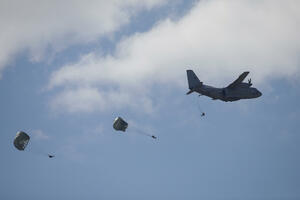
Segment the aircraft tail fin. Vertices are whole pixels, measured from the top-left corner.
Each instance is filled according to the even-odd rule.
[[[188,83],[190,91],[187,94],[187,95],[195,91],[195,89],[201,87],[203,83],[201,82],[200,81],[196,75],[193,71],[194,70],[187,70],[187,75]]]

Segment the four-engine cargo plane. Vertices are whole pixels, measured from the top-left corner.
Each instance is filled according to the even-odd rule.
[[[236,101],[242,99],[248,99],[257,98],[261,96],[262,94],[260,91],[255,88],[251,87],[252,86],[251,79],[248,80],[248,83],[243,82],[243,81],[249,73],[250,72],[245,72],[240,75],[235,81],[228,86],[224,88],[216,88],[211,86],[205,85],[201,82],[193,71],[194,70],[187,70],[187,77],[190,91],[187,94],[187,95],[193,92],[196,92],[200,94],[200,95],[204,95],[210,97],[214,100],[218,99],[226,102],[231,101]]]

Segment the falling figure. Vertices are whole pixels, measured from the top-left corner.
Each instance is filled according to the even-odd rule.
[[[201,117],[204,117],[205,116],[205,112],[202,112]]]
[[[51,158],[52,158],[56,156],[48,154],[48,157]]]
[[[153,139],[157,139],[157,137],[153,135],[151,136]]]

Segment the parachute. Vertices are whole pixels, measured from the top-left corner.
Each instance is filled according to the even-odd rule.
[[[128,123],[121,118],[122,117],[118,117],[114,120],[113,127],[114,129],[118,131],[122,131],[125,132],[128,126]]]
[[[114,129],[118,131],[122,131],[125,132],[128,127],[128,123],[122,118],[121,117],[117,117],[114,121],[113,126]],[[131,126],[131,130],[138,134],[143,135],[150,137],[154,139],[157,139],[157,137],[142,130],[137,127],[136,128],[133,124],[133,126]]]
[[[30,139],[29,135],[28,135],[24,132],[23,131],[19,131],[19,133],[18,131],[14,140],[14,145],[18,150],[23,151],[24,151],[24,150],[26,147]]]
[[[22,131],[18,131],[20,132],[17,132],[16,136],[13,142],[14,145],[16,149],[21,150],[19,151],[24,151],[28,144],[30,140],[30,136],[26,133]],[[31,149],[29,152],[37,154],[44,155],[46,154],[49,158],[53,158],[55,156],[53,155],[47,154],[42,151],[44,150],[35,149]]]

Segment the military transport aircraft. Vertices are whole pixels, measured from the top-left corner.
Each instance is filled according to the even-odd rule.
[[[242,99],[248,99],[257,98],[261,96],[262,94],[260,91],[255,88],[251,87],[252,86],[251,79],[248,80],[248,83],[243,82],[243,81],[249,73],[250,72],[245,72],[240,75],[235,81],[228,86],[224,88],[217,88],[206,85],[205,85],[201,82],[193,71],[194,70],[187,70],[187,77],[190,91],[186,93],[188,94],[187,95],[192,93],[193,92],[197,92],[201,95],[204,95],[210,97],[214,100],[218,99],[226,102],[231,101],[236,101]]]

